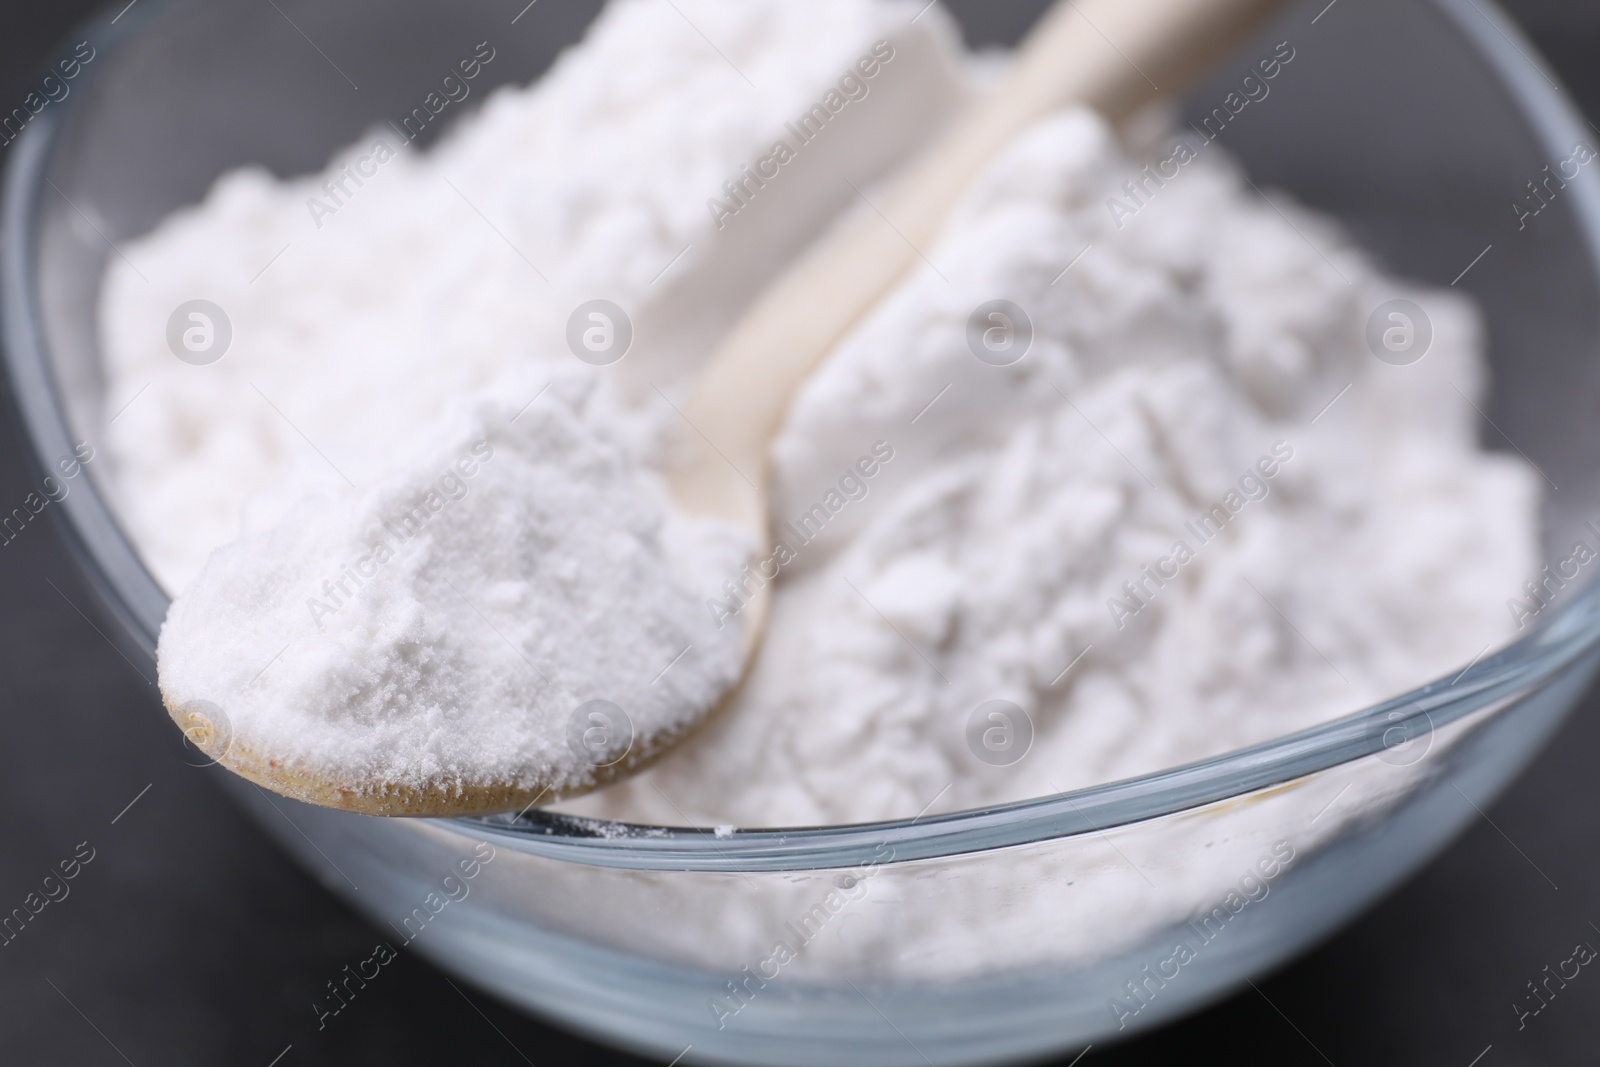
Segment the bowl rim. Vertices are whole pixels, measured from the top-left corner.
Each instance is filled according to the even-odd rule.
[[[1512,643],[1450,675],[1344,716],[1244,748],[1147,774],[1047,796],[911,819],[811,827],[719,830],[630,824],[545,811],[424,821],[476,838],[490,837],[517,850],[561,861],[626,869],[731,872],[823,869],[951,857],[1090,833],[1187,811],[1280,785],[1379,753],[1396,729],[1410,741],[1484,710],[1497,710],[1558,677],[1600,644],[1600,583],[1591,583]],[[84,96],[79,92],[37,114],[12,145],[0,194],[0,340],[12,413],[34,473],[49,469],[42,457],[70,452],[71,430],[40,320],[41,293],[31,266],[38,241],[38,202],[53,187],[47,173],[68,120]],[[121,528],[103,490],[91,476],[57,508],[67,545],[107,611],[122,624],[123,635],[153,664],[155,638],[168,601]],[[1588,125],[1519,30],[1492,0],[1428,0],[1483,61],[1535,138],[1555,158],[1587,135]],[[1600,177],[1590,168],[1569,181],[1565,191],[1591,260],[1600,274]],[[97,49],[113,49],[143,25],[188,0],[159,0],[91,22],[80,32]]]

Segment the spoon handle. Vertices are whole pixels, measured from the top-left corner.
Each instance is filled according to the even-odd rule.
[[[766,453],[797,388],[815,365],[933,244],[944,221],[972,180],[1029,124],[1068,104],[1087,104],[1115,122],[1157,96],[1175,92],[1250,31],[1279,4],[1271,0],[1058,0],[1026,39],[1003,80],[959,118],[853,217],[831,230],[762,293],[715,351],[689,401],[686,415],[708,444],[673,479],[674,496],[689,513],[728,518],[766,540],[764,494]]]

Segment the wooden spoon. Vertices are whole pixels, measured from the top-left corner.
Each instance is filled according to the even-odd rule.
[[[947,215],[976,176],[1027,126],[1066,105],[1085,104],[1118,121],[1159,94],[1173,92],[1239,39],[1277,4],[1272,0],[1059,0],[1029,36],[1002,82],[895,177],[873,211],[849,219],[813,246],[756,300],[711,358],[684,412],[702,436],[699,450],[671,477],[675,500],[690,514],[721,518],[747,530],[756,548],[753,561],[766,560],[771,548],[766,502],[768,447],[801,381],[867,311],[883,297],[918,259],[917,248],[933,243]],[[279,793],[316,804],[369,814],[451,816],[514,810],[564,795],[539,781],[465,785],[456,780],[381,789],[359,788],[293,767],[233,737],[221,710],[204,702],[181,702],[165,692],[170,713],[201,750],[236,773]],[[589,789],[641,770],[682,738],[670,736],[639,745],[591,778]],[[739,612],[746,664],[752,659],[764,628],[768,591],[762,586]]]

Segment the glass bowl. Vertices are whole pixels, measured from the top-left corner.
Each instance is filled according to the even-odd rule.
[[[1216,999],[1322,938],[1429,860],[1526,764],[1588,685],[1598,661],[1600,593],[1575,586],[1514,643],[1425,686],[1334,722],[1200,763],[1048,798],[886,824],[734,832],[597,823],[544,812],[475,820],[380,820],[295,804],[217,770],[218,780],[311,870],[370,917],[393,949],[405,945],[512,1002],[604,1041],[686,1063],[972,1064],[1044,1056],[1135,1032]],[[1555,563],[1600,509],[1600,374],[1595,373],[1600,190],[1592,167],[1567,180],[1532,225],[1511,205],[1591,133],[1509,22],[1486,0],[1327,6],[1293,4],[1261,40],[1288,40],[1302,57],[1272,91],[1279,101],[1226,131],[1228,146],[1254,177],[1338,218],[1400,274],[1473,292],[1486,314],[1495,388],[1483,422],[1487,445],[1523,451],[1555,484],[1543,514],[1546,558]],[[498,49],[490,81],[530,80],[580,33],[599,5],[347,0],[343,3],[144,0],[82,32],[92,52],[63,98],[33,115],[10,157],[0,221],[0,312],[11,399],[37,473],[47,472],[106,424],[93,313],[103,265],[119,244],[201,196],[219,172],[254,161],[283,174],[309,172],[378,119],[410,112],[418,70],[441,70],[482,39]],[[121,529],[96,465],[56,509],[77,562],[113,618],[118,647],[149,676],[167,600]],[[950,3],[974,43],[1014,40],[1043,5]],[[1197,120],[1231,88],[1233,63],[1188,98]]]

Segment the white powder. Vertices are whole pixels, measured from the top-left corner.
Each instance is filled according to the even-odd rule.
[[[214,552],[196,583],[175,601],[162,631],[159,672],[169,707],[204,701],[223,710],[238,754],[270,755],[286,767],[334,781],[369,801],[441,788],[515,798],[578,790],[630,755],[657,750],[693,725],[739,676],[742,658],[736,626],[716,630],[689,590],[713,585],[743,558],[744,540],[732,529],[690,528],[667,507],[662,490],[594,415],[593,379],[569,374],[544,393],[537,416],[515,417],[525,393],[483,398],[449,420],[439,442],[409,466],[358,493],[301,499],[274,523]]]
[[[1210,146],[1129,217],[1107,211],[1136,165],[1095,116],[1073,110],[1040,123],[994,162],[918,269],[841,344],[803,390],[775,447],[774,528],[798,553],[777,585],[765,648],[736,704],[643,775],[571,804],[573,810],[649,822],[755,826],[870,821],[1049,793],[1220,753],[1350,711],[1463,665],[1512,633],[1503,601],[1536,566],[1538,481],[1522,463],[1478,450],[1472,401],[1485,391],[1478,318],[1459,295],[1410,289],[1383,276],[1336,227],[1274,193],[1272,207]],[[810,226],[846,201],[819,192],[850,153],[801,155],[812,180],[764,189],[719,232],[702,204],[883,35],[896,42],[898,71],[944,94],[937,108],[857,112],[859,143],[902,136],[880,162],[904,153],[961,94],[939,10],[855,0],[813,5],[681,3],[763,91],[754,93],[660,2],[616,2],[595,34],[532,93],[500,96],[429,160],[401,157],[340,215],[321,262],[292,249],[251,288],[247,280],[288,240],[313,242],[296,213],[315,181],[279,187],[260,176],[229,178],[207,204],[129,251],[153,278],[149,289],[112,264],[104,319],[114,403],[157,381],[112,430],[130,527],[170,588],[183,588],[209,550],[238,536],[244,499],[253,496],[250,539],[219,557],[219,575],[270,573],[271,559],[303,552],[308,585],[365,548],[387,501],[406,502],[481,436],[496,449],[467,495],[442,513],[432,554],[388,565],[404,617],[360,606],[361,648],[385,647],[395,701],[454,700],[490,734],[512,727],[491,714],[535,692],[524,667],[465,645],[499,642],[440,588],[460,567],[465,598],[541,610],[521,562],[465,563],[552,535],[567,545],[613,530],[671,577],[578,572],[604,641],[639,641],[615,677],[631,694],[697,633],[706,648],[651,713],[672,728],[670,700],[695,701],[727,677],[728,628],[711,628],[717,548],[680,535],[655,481],[679,425],[649,384],[673,396],[740,305],[804,238],[740,244],[739,226],[804,209]],[[878,921],[870,937],[816,943],[797,970],[849,963],[923,976],[1108,950],[1229,885],[1292,823],[1301,846],[1334,831],[1343,813],[1306,825],[1366,764],[1274,794],[1220,831],[1209,809],[1128,832],[1114,856],[1075,838],[1069,850],[992,863],[984,905],[896,910],[919,869],[887,868],[872,881]],[[595,936],[629,944],[616,915],[678,915],[671,929],[632,933],[721,965],[770,951],[772,931],[816,890],[797,882],[793,900],[736,898],[593,910],[597,894],[632,890],[572,864],[548,885],[614,924]],[[569,309],[596,294],[640,307],[639,347],[589,391],[562,383],[508,429],[507,416],[566,360],[559,338]],[[198,295],[235,309],[238,351],[206,369],[178,366],[158,341],[169,308]],[[1432,321],[1431,350],[1409,367],[1380,363],[1364,340],[1370,311],[1394,297],[1417,301]],[[1009,367],[980,363],[967,344],[973,309],[1003,297],[1032,318],[1032,349]],[[967,738],[975,709],[997,699],[1022,708],[1034,734],[1026,756],[1005,767],[981,761]],[[610,472],[584,518],[537,513],[518,469],[570,489],[580,456]],[[441,421],[442,398],[481,391],[513,361],[526,364],[423,452],[409,442]],[[446,174],[553,280],[548,301],[522,262],[440,178]],[[274,686],[335,678],[308,640]],[[696,280],[656,296],[650,278],[687,245]],[[240,627],[234,656],[276,653],[279,635]],[[191,593],[223,615],[247,603],[206,579]],[[1405,787],[1403,772],[1350,793],[1352,809]],[[474,767],[478,751],[438,738],[440,765]],[[288,424],[288,417],[364,490],[354,495]],[[490,533],[465,520],[479,511],[527,527]],[[607,599],[654,622],[605,623]],[[510,640],[532,649],[538,626],[526,616]],[[189,630],[198,660],[228,654]],[[1054,890],[1077,881],[1069,916]]]

